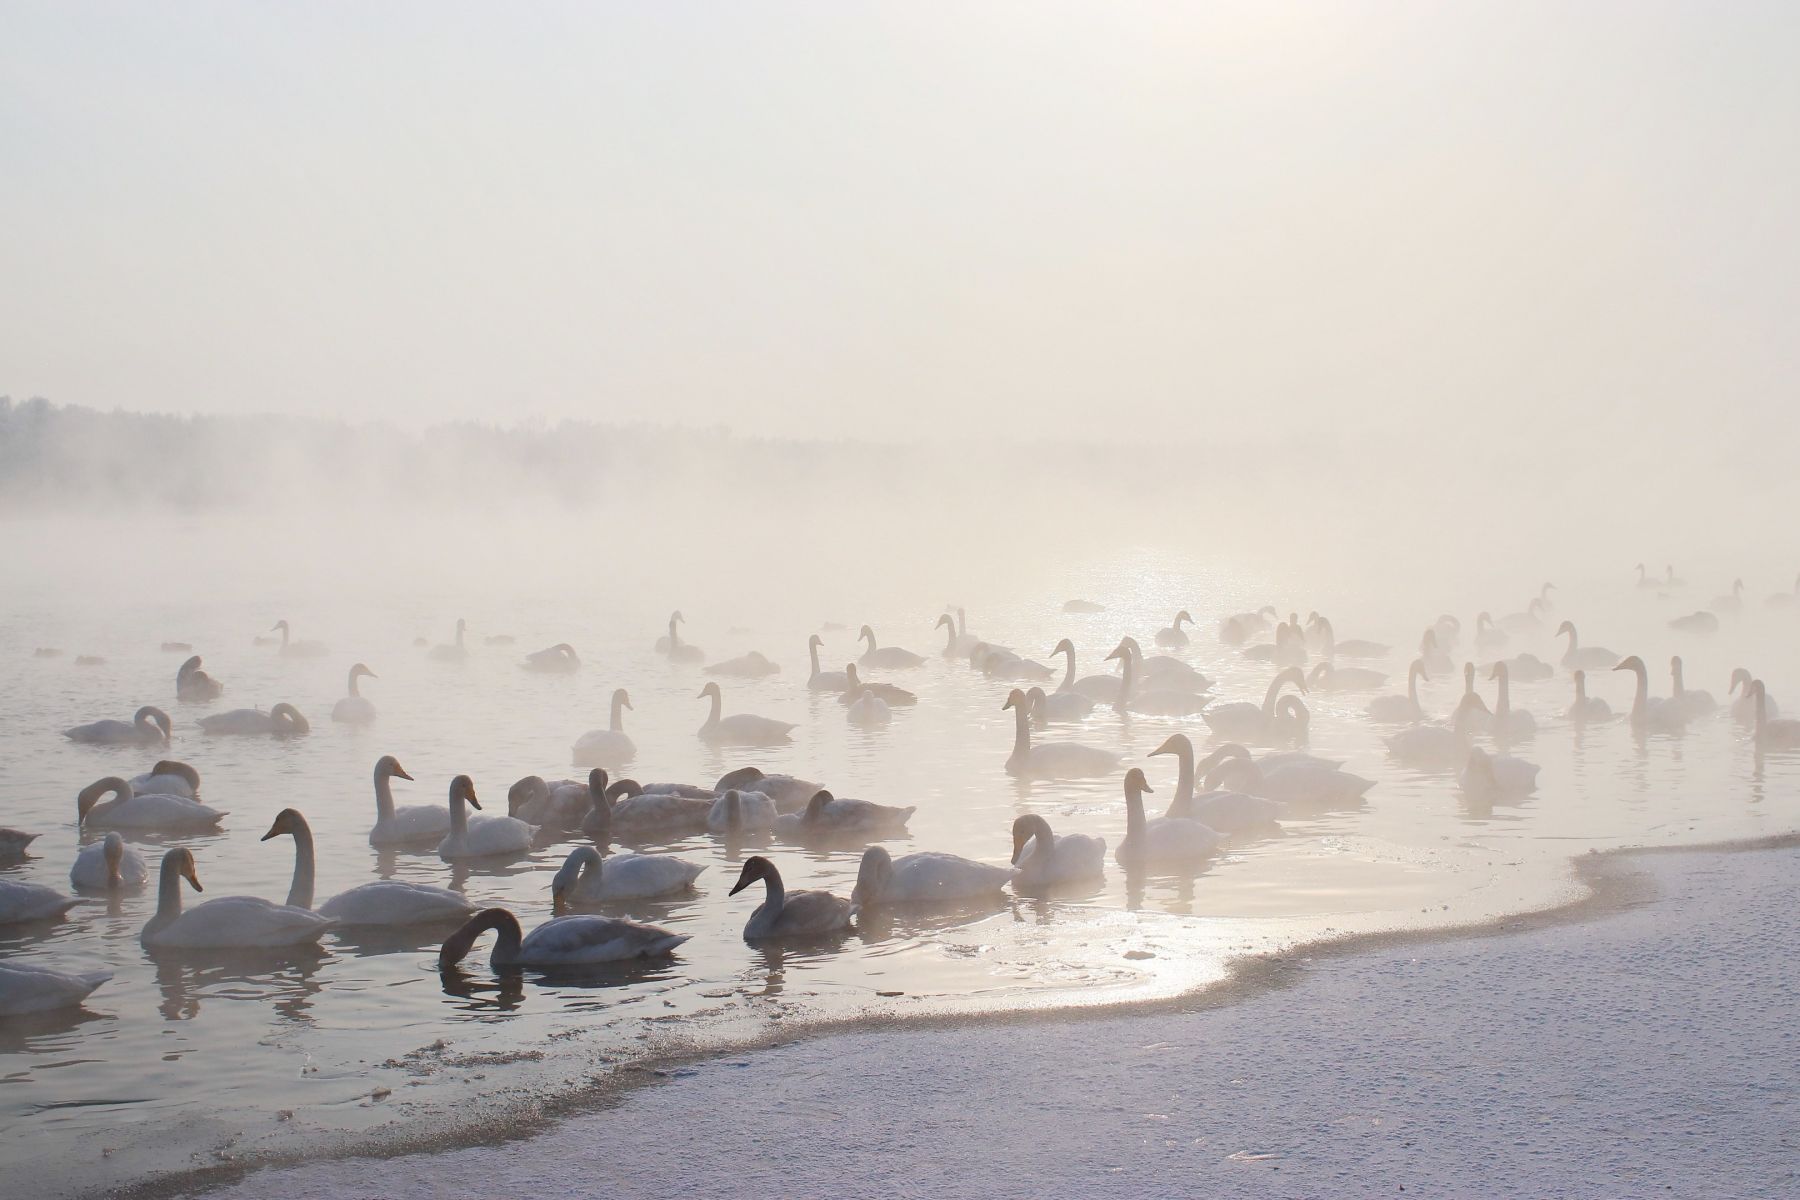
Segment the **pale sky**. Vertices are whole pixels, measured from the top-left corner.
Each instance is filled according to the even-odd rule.
[[[1459,439],[1520,427],[1594,439],[1664,434],[1672,445],[1720,452],[1790,423],[1800,330],[1800,5],[1737,3],[1099,4],[111,4],[0,2],[0,395],[162,411],[310,413],[420,425],[445,418],[665,420],[784,434],[1209,439],[1324,428],[1376,433],[1427,426]]]

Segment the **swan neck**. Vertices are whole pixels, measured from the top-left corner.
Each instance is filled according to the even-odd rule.
[[[616,695],[611,700],[609,727],[611,732],[620,732],[622,728],[622,719],[623,701],[620,696]]]
[[[1134,663],[1136,657],[1128,648],[1123,659],[1119,698],[1117,706],[1121,712],[1126,710],[1133,691],[1133,687],[1135,680],[1135,668]]]
[[[309,825],[302,819],[292,832],[295,845],[295,865],[289,893],[286,902],[288,906],[311,910],[313,905],[316,867],[314,839]]]
[[[452,837],[460,837],[466,834],[468,823],[468,814],[465,802],[459,791],[452,789],[449,800],[451,831]]]
[[[1178,762],[1178,779],[1172,806],[1185,806],[1191,803],[1194,795],[1195,773],[1194,751],[1191,743],[1184,740],[1178,744],[1175,751]]]
[[[391,788],[391,777],[385,772],[378,771],[375,776],[374,785],[379,822],[387,822],[393,820],[395,809]]]
[[[817,643],[809,641],[808,649],[811,671],[809,681],[816,681],[820,674],[819,647]]]
[[[348,681],[348,695],[351,697],[360,697],[359,684],[359,675],[357,671],[353,669],[349,672]]]
[[[158,929],[176,920],[182,913],[181,875],[177,864],[165,858],[160,873],[157,910],[146,927],[146,931]]]
[[[1064,652],[1068,658],[1063,682],[1059,690],[1066,691],[1073,690],[1076,677],[1075,651],[1071,643]]]
[[[496,933],[496,942],[490,958],[490,965],[498,966],[515,962],[519,959],[522,943],[522,930],[516,917],[504,910],[499,910],[492,923]]]
[[[710,702],[709,715],[705,724],[705,728],[712,728],[718,724],[722,714],[722,696],[720,692],[715,690],[709,696]]]
[[[1127,826],[1126,839],[1134,843],[1140,842],[1143,838],[1146,822],[1144,806],[1141,792],[1135,787],[1127,787],[1125,794],[1127,813]]]
[[[1031,749],[1028,707],[1026,702],[1015,705],[1015,739],[1012,758],[1022,760],[1028,756]]]

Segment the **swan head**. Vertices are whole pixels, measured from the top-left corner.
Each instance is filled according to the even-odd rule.
[[[111,794],[122,800],[129,799],[133,794],[129,783],[121,777],[112,776],[102,778],[82,789],[78,794],[78,825],[84,822],[92,810],[100,801],[102,797]]]
[[[282,619],[272,626],[270,632],[282,632],[286,633],[290,631],[290,627],[289,623],[286,619]]]
[[[859,674],[855,663],[851,662],[845,664],[844,672],[846,679],[853,688],[857,686],[859,681]]]
[[[547,782],[539,776],[529,775],[515,782],[508,790],[508,814],[517,817],[520,810],[534,801],[548,799],[550,793]]]
[[[171,849],[164,855],[161,870],[164,877],[175,876],[185,879],[197,893],[205,891],[197,875],[197,867],[192,852],[185,847],[176,847]]]
[[[160,731],[162,740],[166,742],[171,740],[172,722],[167,713],[157,707],[146,705],[137,710],[133,718],[133,725],[142,725],[148,722],[154,723]]]
[[[718,683],[708,681],[695,698],[702,699],[722,699],[722,693]]]
[[[778,884],[780,880],[779,874],[772,862],[764,856],[753,855],[744,862],[738,879],[727,895],[735,895],[758,880],[769,880]]]
[[[298,835],[302,830],[311,831],[303,815],[293,808],[285,808],[278,813],[268,831],[258,840],[267,841],[283,835]]]
[[[603,869],[603,859],[592,846],[582,846],[572,849],[553,877],[551,884],[553,909],[560,911],[567,901],[568,894],[574,887],[586,869],[591,868],[598,872]]]
[[[1010,709],[1020,709],[1029,712],[1026,694],[1018,688],[1014,688],[1009,693],[1002,707],[1002,711]]]
[[[1506,680],[1509,672],[1508,665],[1503,661],[1498,661],[1493,664],[1489,674],[1490,680]]]
[[[1194,620],[1188,610],[1182,609],[1176,615],[1172,624],[1178,629],[1183,621],[1193,624]]]
[[[747,766],[729,772],[719,778],[715,785],[714,791],[720,793],[733,788],[741,790],[756,790],[752,785],[767,778],[762,770],[753,766]]]
[[[614,691],[612,698],[613,703],[621,705],[624,709],[634,709],[626,689],[621,688]]]
[[[822,648],[824,644],[822,637],[819,634],[815,633],[809,636],[808,645],[810,650],[816,648]]]
[[[685,623],[685,617],[681,611],[677,610],[671,614],[670,620],[670,624]]]
[[[1138,646],[1134,639],[1126,637],[1121,639],[1113,651],[1106,655],[1104,661],[1125,660],[1131,658],[1138,650]]]
[[[1274,682],[1276,686],[1286,683],[1292,683],[1303,693],[1307,693],[1308,689],[1305,675],[1302,669],[1296,666],[1283,669],[1276,677]]]
[[[374,772],[377,780],[395,777],[411,781],[413,777],[404,769],[395,756],[391,755],[384,755],[376,762]]]
[[[122,883],[121,869],[125,848],[123,836],[118,831],[108,832],[103,841],[102,855],[107,868],[108,884],[115,887]]]
[[[1041,839],[1046,847],[1053,843],[1053,838],[1048,822],[1041,816],[1034,814],[1017,817],[1011,826],[1012,842],[1011,864],[1017,867],[1026,846],[1035,839]]]
[[[460,800],[480,811],[481,807],[476,795],[472,780],[468,775],[462,774],[453,778],[449,786],[449,795],[452,805]]]
[[[1034,685],[1026,692],[1027,712],[1033,711],[1047,702],[1047,694],[1041,686]]]
[[[1647,672],[1646,666],[1639,656],[1633,655],[1622,659],[1612,670],[1617,671],[1631,671],[1635,673]]]
[[[940,615],[933,628],[948,627],[954,632],[955,628],[955,619],[947,612]]]
[[[1415,675],[1421,680],[1428,682],[1430,681],[1430,677],[1427,671],[1425,662],[1423,658],[1414,659],[1409,668],[1409,674]]]
[[[1057,654],[1067,653],[1071,655],[1075,654],[1075,648],[1071,639],[1065,637],[1060,640],[1051,652],[1052,657]]]
[[[481,935],[491,929],[500,929],[510,925],[516,936],[519,929],[517,918],[508,910],[503,908],[492,908],[480,911],[443,942],[439,956],[439,971],[454,970],[467,955]]]
[[[1192,754],[1191,742],[1185,734],[1177,733],[1168,737],[1156,750],[1152,751],[1150,756],[1157,756],[1167,754]]]
[[[358,662],[351,667],[349,673],[352,678],[364,677],[373,679],[378,677],[372,670],[362,663]]]
[[[182,663],[177,672],[178,679],[183,678],[200,669],[202,662],[201,655],[192,655]]]
[[[1558,627],[1554,636],[1560,636],[1567,635],[1573,637],[1577,636],[1575,627],[1572,622],[1564,619]]]
[[[1740,667],[1733,669],[1730,678],[1730,685],[1727,694],[1733,694],[1742,686],[1745,690],[1745,694],[1749,695],[1749,688],[1752,678],[1747,669]]]
[[[152,768],[151,775],[174,775],[185,780],[196,793],[200,790],[200,779],[199,772],[189,764],[175,760],[159,760]]]
[[[871,846],[865,850],[859,865],[854,895],[866,898],[879,896],[891,878],[893,870],[891,854],[882,846]]]

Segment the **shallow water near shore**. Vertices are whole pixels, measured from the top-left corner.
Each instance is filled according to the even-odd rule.
[[[1515,684],[1513,702],[1538,714],[1539,734],[1512,751],[1542,765],[1540,791],[1517,804],[1471,805],[1449,776],[1390,763],[1360,695],[1312,695],[1313,749],[1378,782],[1361,808],[1284,824],[1279,835],[1239,841],[1194,878],[1130,877],[1113,863],[1092,893],[936,913],[887,915],[828,945],[750,948],[738,936],[756,897],[725,895],[744,856],[771,853],[790,885],[850,891],[861,848],[825,850],[691,838],[656,847],[708,865],[692,898],[618,910],[692,935],[672,961],[568,976],[494,976],[479,953],[459,975],[436,970],[437,928],[389,942],[330,935],[318,951],[234,960],[152,959],[137,942],[154,890],[84,904],[59,923],[0,930],[0,953],[33,962],[117,973],[79,1012],[0,1028],[0,1120],[10,1133],[5,1162],[59,1196],[252,1158],[365,1148],[508,1118],[636,1060],[761,1040],[810,1023],[1126,1002],[1173,996],[1224,978],[1233,958],[1361,932],[1452,927],[1548,906],[1573,894],[1568,860],[1591,849],[1760,838],[1800,827],[1794,756],[1758,758],[1723,710],[1678,738],[1636,738],[1619,722],[1578,733],[1557,719],[1570,695],[1562,673],[1543,684]],[[41,833],[32,858],[0,875],[67,888],[76,790],[98,776],[144,771],[159,752],[73,746],[60,729],[158,702],[177,723],[170,754],[200,768],[205,800],[231,812],[219,835],[189,838],[207,894],[285,896],[292,843],[257,841],[281,807],[305,811],[319,840],[319,898],[379,876],[442,884],[518,912],[527,927],[549,916],[549,876],[580,837],[544,841],[516,861],[449,867],[431,853],[377,853],[368,846],[374,759],[394,753],[418,781],[397,786],[399,803],[441,803],[450,776],[468,772],[492,813],[520,775],[573,776],[568,750],[580,732],[603,725],[612,688],[630,689],[635,778],[704,781],[749,763],[819,780],[841,794],[918,807],[907,835],[885,843],[894,854],[930,848],[1003,863],[1014,816],[1039,812],[1059,831],[1123,835],[1119,781],[1017,784],[1002,769],[1013,733],[1003,685],[941,657],[931,602],[868,611],[836,596],[801,614],[763,596],[747,616],[689,605],[687,635],[715,661],[757,648],[784,666],[762,682],[724,681],[726,707],[799,722],[791,748],[719,752],[698,741],[700,670],[670,666],[649,649],[668,613],[641,596],[609,596],[603,619],[581,592],[467,600],[422,587],[361,605],[256,594],[87,595],[74,605],[26,585],[2,623],[0,821]],[[1044,661],[1059,637],[1074,639],[1087,675],[1124,632],[1146,643],[1179,607],[1200,619],[1186,656],[1226,699],[1259,698],[1271,672],[1216,642],[1216,619],[1293,589],[1157,554],[1096,559],[1014,593],[994,581],[963,597],[972,632]],[[1593,639],[1656,664],[1683,652],[1689,684],[1722,696],[1730,667],[1749,661],[1780,697],[1793,673],[1793,614],[1750,610],[1710,641],[1683,642],[1664,627],[1678,602],[1568,580],[1556,601]],[[879,675],[920,694],[885,730],[852,729],[835,697],[806,692],[806,635],[824,629],[827,668],[852,658],[861,622],[928,658],[923,668]],[[1086,722],[1042,735],[1115,749],[1149,773],[1157,812],[1174,789],[1174,760],[1146,756],[1176,729],[1205,744],[1200,719],[1120,718],[1103,706]],[[1293,607],[1330,610],[1341,635],[1392,642],[1387,692],[1400,690],[1424,614],[1295,593]],[[203,713],[285,700],[312,718],[306,739],[208,738],[193,723]],[[175,704],[167,639],[191,642],[228,691],[210,706]],[[363,687],[381,715],[367,730],[329,720],[349,663],[361,660],[380,676]],[[281,616],[334,651],[318,660],[287,659],[251,640]],[[518,669],[524,653],[562,640],[578,647],[581,672],[547,677]],[[467,662],[434,662],[412,641],[444,642],[459,615],[471,622]],[[1461,678],[1433,680],[1422,695],[1428,712],[1448,712]],[[1592,681],[1619,712],[1629,705],[1628,675]],[[1554,663],[1560,645],[1544,631],[1511,644]],[[1103,614],[1064,615],[1060,601],[1078,593],[1109,605]]]

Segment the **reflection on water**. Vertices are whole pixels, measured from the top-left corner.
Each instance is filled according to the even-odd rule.
[[[490,971],[482,947],[455,971],[436,968],[443,927],[336,932],[314,950],[221,958],[145,954],[136,937],[155,906],[155,889],[89,899],[60,921],[0,929],[0,956],[117,974],[79,1010],[0,1024],[0,1118],[11,1131],[8,1167],[36,1172],[54,1190],[416,1121],[480,1115],[478,1099],[573,1088],[632,1055],[829,1015],[937,1013],[1166,994],[1220,977],[1232,957],[1320,936],[1481,919],[1548,903],[1565,894],[1568,858],[1589,848],[1769,835],[1794,825],[1796,756],[1756,756],[1724,711],[1680,737],[1635,737],[1622,721],[1576,729],[1558,719],[1571,697],[1566,677],[1513,686],[1512,705],[1535,712],[1540,730],[1511,750],[1543,766],[1538,793],[1484,800],[1461,792],[1454,773],[1391,763],[1357,693],[1311,694],[1311,748],[1378,782],[1361,804],[1233,840],[1219,856],[1183,874],[1126,872],[1110,859],[1126,824],[1118,778],[1065,783],[1013,780],[1002,769],[1014,735],[1003,684],[938,656],[937,609],[842,614],[845,631],[826,632],[828,670],[859,652],[849,632],[868,618],[888,641],[928,654],[923,668],[878,674],[920,694],[880,731],[851,727],[836,697],[806,690],[806,637],[826,623],[769,624],[728,634],[733,615],[689,609],[691,635],[717,660],[757,648],[785,666],[782,675],[725,683],[726,709],[800,722],[788,748],[734,751],[699,742],[698,672],[649,652],[667,610],[595,620],[586,601],[538,596],[480,607],[419,594],[391,604],[306,612],[275,597],[261,604],[88,602],[79,612],[25,601],[0,626],[1,814],[42,835],[25,863],[0,866],[0,876],[65,887],[75,849],[74,792],[97,777],[145,770],[157,752],[66,744],[61,727],[163,701],[176,717],[172,754],[199,767],[206,801],[231,813],[217,835],[130,840],[152,860],[169,844],[193,848],[208,894],[284,897],[293,857],[256,840],[282,807],[303,810],[317,835],[319,898],[377,877],[437,884],[515,911],[527,930],[551,916],[550,878],[580,835],[543,834],[514,860],[442,863],[432,846],[370,848],[375,758],[395,753],[418,782],[397,781],[398,804],[442,804],[452,774],[471,773],[480,794],[500,797],[518,776],[567,777],[574,738],[606,723],[613,688],[628,687],[637,758],[616,776],[708,782],[744,764],[822,780],[838,794],[919,808],[892,853],[931,848],[1004,863],[1015,817],[1039,813],[1059,831],[1107,838],[1105,877],[1067,890],[938,908],[867,910],[855,931],[806,944],[746,945],[739,934],[761,894],[725,895],[748,854],[771,854],[790,887],[851,891],[862,844],[695,837],[614,845],[677,854],[708,866],[692,895],[596,907],[691,934],[673,960],[580,972]],[[1208,620],[1259,604],[1258,590],[1196,570],[1150,577],[1139,562],[1071,577],[1064,590],[1107,600],[1109,612],[1065,615],[1061,595],[991,597],[969,611],[982,632],[1041,660],[1067,635],[1091,672],[1123,633],[1145,640],[1182,606],[1202,617],[1189,648],[1171,651],[1215,679],[1221,700],[1260,699],[1271,669],[1216,643]],[[1034,735],[1102,747],[1147,770],[1162,808],[1173,792],[1174,761],[1147,756],[1176,729],[1206,743],[1201,720],[1117,715],[1101,704],[1087,720]],[[1690,684],[1721,681],[1740,660],[1753,662],[1779,695],[1796,674],[1793,645],[1756,613],[1708,645],[1683,646]],[[1667,646],[1664,616],[1649,600],[1568,584],[1557,603],[1619,614],[1588,621],[1614,645]],[[208,738],[195,729],[198,714],[288,699],[313,720],[305,739]],[[228,689],[213,705],[172,703],[174,657],[155,648],[178,631]],[[347,665],[360,659],[379,673],[363,687],[380,714],[367,729],[329,720]],[[287,659],[251,641],[283,614],[340,651],[328,659]],[[1397,620],[1375,607],[1343,613],[1339,630],[1410,647],[1430,612]],[[519,654],[484,640],[504,630],[523,648],[572,641],[584,665],[568,676],[519,670]],[[448,629],[469,608],[468,660],[440,663],[412,644],[414,632]],[[33,646],[64,644],[102,652],[107,665],[76,673],[65,659],[32,659]],[[1446,713],[1462,689],[1459,674],[1421,689],[1428,712]],[[1622,712],[1630,684],[1602,674],[1589,685]],[[1556,662],[1548,633],[1514,641]],[[1392,690],[1406,675],[1399,652],[1381,664]]]

